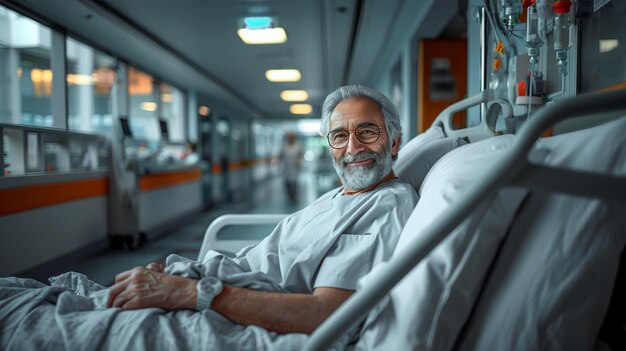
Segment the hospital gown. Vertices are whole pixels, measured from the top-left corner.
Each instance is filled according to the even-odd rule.
[[[198,349],[231,350],[299,350],[308,337],[303,334],[277,334],[253,325],[238,325],[212,310],[197,311],[189,310],[165,311],[158,308],[127,310],[105,307],[109,289],[92,282],[80,273],[69,272],[50,279],[51,286],[29,279],[13,278],[0,278],[0,350],[48,349],[53,350],[81,350],[90,349],[113,350],[194,350]],[[226,284],[250,289],[283,292],[310,292],[317,287],[356,288],[356,281],[377,263],[390,257],[404,224],[415,205],[417,196],[411,187],[399,181],[391,181],[368,193],[343,196],[341,189],[329,192],[305,209],[290,216],[278,225],[273,233],[256,247],[245,249],[234,261],[211,250],[203,262],[197,262],[174,255],[168,257],[165,272],[196,279],[210,275],[219,277]],[[346,336],[343,344],[335,345],[340,349],[350,339]]]
[[[394,250],[404,224],[411,213],[417,201],[417,195],[411,186],[399,180],[395,180],[384,184],[369,192],[346,196],[341,188],[330,191],[302,210],[293,214],[282,221],[268,237],[256,246],[240,253],[235,260],[246,270],[264,272],[291,293],[311,293],[316,287],[328,287],[355,290],[358,279],[368,273],[374,265],[389,258]]]

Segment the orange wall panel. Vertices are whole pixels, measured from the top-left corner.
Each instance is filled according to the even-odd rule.
[[[467,41],[463,39],[449,39],[441,40],[429,39],[420,41],[418,49],[418,131],[423,132],[428,129],[438,114],[451,104],[462,99],[466,96],[467,82]],[[449,81],[452,76],[454,80],[455,90],[451,96],[433,98],[433,84],[437,84],[436,80],[439,79],[443,82]],[[456,115],[453,120],[457,128],[464,128],[466,123],[465,111]],[[440,74],[441,70],[436,69],[442,63],[448,63],[448,69],[446,73]]]

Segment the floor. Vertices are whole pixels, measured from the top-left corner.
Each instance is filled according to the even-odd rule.
[[[311,173],[302,173],[299,180],[299,195],[298,202],[294,204],[288,201],[284,188],[283,179],[279,177],[274,177],[256,186],[248,201],[235,204],[230,204],[211,209],[192,218],[188,222],[157,239],[150,239],[138,248],[132,251],[127,249],[121,250],[105,249],[89,257],[66,265],[61,271],[74,271],[84,273],[93,281],[107,286],[113,283],[115,275],[119,273],[137,266],[144,266],[151,262],[163,262],[168,255],[173,253],[190,258],[196,259],[206,230],[210,223],[220,215],[231,213],[292,213],[304,207],[325,192],[335,187],[336,177]]]

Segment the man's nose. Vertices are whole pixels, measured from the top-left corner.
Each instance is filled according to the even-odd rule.
[[[365,150],[365,144],[364,144],[357,138],[355,133],[350,133],[348,142],[347,149],[346,151],[350,154],[357,154]]]

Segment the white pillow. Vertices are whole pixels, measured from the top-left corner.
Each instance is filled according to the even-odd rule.
[[[437,127],[433,127],[409,141],[399,152],[398,158],[394,164],[394,172],[398,178],[412,185],[414,189],[418,192],[426,175],[437,161],[445,154],[459,146],[467,144],[463,139],[444,137],[443,132]]]

